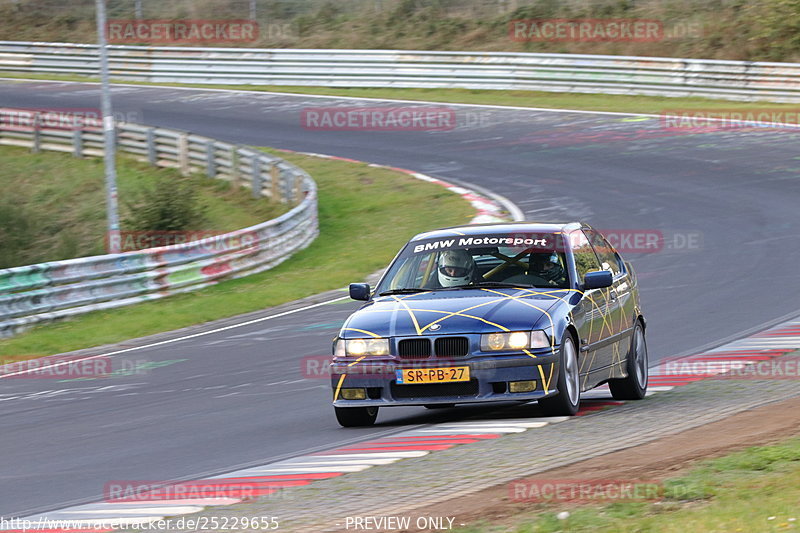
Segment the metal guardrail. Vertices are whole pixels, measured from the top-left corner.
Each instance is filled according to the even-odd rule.
[[[117,129],[118,150],[157,166],[178,168],[184,174],[202,172],[211,177],[250,187],[255,195],[290,204],[293,208],[282,216],[245,229],[192,242],[137,251],[51,262],[0,270],[0,337],[11,336],[36,323],[97,310],[123,306],[205,287],[223,279],[230,279],[268,270],[310,244],[318,234],[316,183],[305,172],[281,159],[262,152],[185,132],[121,123]],[[27,147],[34,151],[43,150],[70,152],[77,156],[101,156],[103,152],[102,129],[80,128],[73,131],[43,125],[37,118],[31,127],[8,127],[18,123],[19,110],[0,109],[0,145]]]
[[[452,88],[525,90],[679,96],[699,96],[741,100],[764,100],[782,102],[800,102],[800,64],[623,56],[493,52],[457,52],[366,50],[324,50],[114,46],[109,48],[111,76],[119,80],[175,83],[287,85],[343,87]],[[98,55],[96,45],[0,41],[0,72],[97,75]]]

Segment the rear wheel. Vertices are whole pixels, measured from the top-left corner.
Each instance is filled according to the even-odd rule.
[[[375,406],[371,407],[338,407],[334,407],[337,420],[342,427],[361,427],[373,425],[377,418],[379,407]]]
[[[559,394],[538,400],[539,405],[547,416],[571,416],[577,413],[580,402],[580,383],[577,351],[574,339],[569,332],[565,332],[559,351],[559,372],[556,387]]]
[[[648,381],[648,355],[643,326],[638,320],[632,336],[630,348],[626,356],[626,366],[627,378],[610,380],[608,384],[614,400],[639,400],[645,397]]]

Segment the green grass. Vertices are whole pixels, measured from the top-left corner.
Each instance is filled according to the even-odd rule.
[[[6,362],[115,342],[257,310],[346,285],[386,265],[397,251],[413,234],[437,227],[467,223],[474,214],[473,208],[458,196],[437,185],[416,180],[401,173],[360,164],[316,158],[279,152],[280,156],[308,171],[319,185],[319,217],[321,234],[311,246],[270,271],[240,279],[228,281],[206,289],[161,300],[105,312],[96,312],[68,321],[44,325],[14,338],[0,341],[0,354]]]
[[[105,253],[106,215],[103,160],[98,158],[79,159],[67,154],[48,152],[33,154],[27,149],[1,146],[0,153],[0,226],[0,269],[16,266]],[[119,157],[117,166],[122,230],[134,229],[124,224],[131,211],[130,201],[140,197],[144,190],[174,182],[185,183],[197,191],[197,200],[204,208],[204,220],[185,229],[195,231],[226,232],[252,225],[278,216],[287,210],[286,206],[252,197],[249,190],[231,186],[228,182],[200,177],[182,177],[175,169],[159,169],[126,157]]]
[[[564,93],[537,91],[519,91],[464,89],[365,88],[345,88],[290,86],[227,85],[205,84],[162,84],[116,80],[120,83],[148,86],[164,86],[291,93],[302,94],[402,100],[541,108],[657,114],[668,112],[691,110],[711,111],[758,110],[770,109],[779,110],[796,110],[796,104],[765,102],[744,102],[696,97],[673,97]],[[46,79],[66,81],[97,81],[92,78],[77,76],[11,74],[0,72],[0,77],[17,78]]]
[[[222,88],[238,90],[255,90],[323,95],[439,102],[523,107],[546,108],[657,114],[666,111],[693,109],[698,110],[796,109],[796,105],[765,102],[742,102],[694,97],[671,97],[562,93],[538,91],[519,91],[464,89],[414,89],[364,88],[290,87],[224,86],[205,85],[206,88]]]
[[[800,519],[800,437],[776,445],[755,447],[701,463],[684,475],[664,482],[664,498],[657,502],[618,502],[606,505],[548,504],[532,504],[533,511],[513,517],[513,526],[482,523],[456,530],[460,533],[486,533],[504,531],[520,533],[549,533],[557,531],[588,532],[682,533],[687,531],[704,532],[774,532],[798,530]],[[570,513],[567,519],[559,519],[558,514],[564,511]]]

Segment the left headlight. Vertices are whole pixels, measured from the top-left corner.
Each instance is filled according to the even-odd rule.
[[[484,334],[481,337],[481,351],[518,350],[545,348],[550,346],[550,340],[545,331],[538,330],[532,331],[502,332]]]
[[[338,357],[349,356],[361,357],[362,356],[384,356],[389,354],[389,339],[385,338],[366,338],[362,339],[337,339],[334,346],[334,356]]]

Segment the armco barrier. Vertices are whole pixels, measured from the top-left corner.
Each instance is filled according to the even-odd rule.
[[[368,50],[325,50],[112,46],[109,50],[112,77],[119,80],[175,83],[287,85],[296,86],[500,89],[678,96],[701,96],[727,99],[800,102],[800,64],[648,57],[497,52],[459,52]],[[60,43],[0,41],[0,72],[97,75],[98,53],[96,45]]]
[[[238,146],[183,132],[123,123],[117,126],[118,149],[155,165],[178,168],[184,173],[203,172],[212,177],[251,187],[254,195],[267,197],[294,206],[290,211],[279,217],[242,230],[183,244],[123,253],[51,262],[0,270],[0,337],[10,336],[35,323],[102,309],[122,306],[204,287],[223,279],[235,278],[269,269],[310,244],[318,234],[316,184],[305,172],[281,159],[253,149]],[[30,128],[7,127],[20,122],[16,119],[8,120],[10,114],[18,114],[20,110],[0,109],[0,145],[22,146],[35,150],[69,151],[77,156],[99,156],[103,154],[101,132],[83,129],[69,130],[42,127],[37,119]]]

